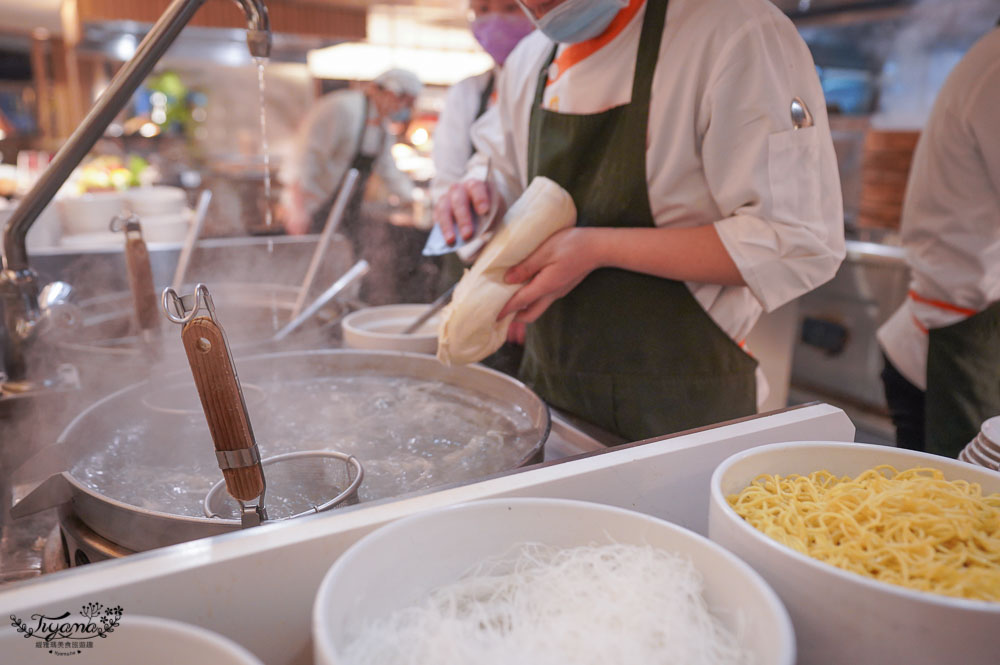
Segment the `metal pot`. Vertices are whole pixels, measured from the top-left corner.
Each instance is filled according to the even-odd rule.
[[[82,316],[81,327],[68,338],[55,343],[62,361],[75,365],[80,371],[85,386],[104,385],[112,376],[117,386],[147,378],[153,365],[164,360],[174,360],[183,364],[183,349],[164,320],[159,338],[145,342],[136,332],[131,293],[117,292],[88,299],[79,305]],[[299,292],[299,287],[279,284],[225,282],[212,284],[212,294],[225,325],[233,353],[238,356],[278,349],[279,345],[271,341],[274,334],[289,321]],[[334,301],[328,304],[292,338],[279,346],[284,349],[301,348],[303,339],[317,342],[332,335],[331,327],[347,312],[347,306]],[[185,292],[193,292],[193,286],[181,290]]]
[[[267,387],[267,401],[250,413],[263,456],[298,449],[334,448],[357,456],[366,470],[360,501],[379,499],[445,484],[470,481],[539,460],[551,425],[548,407],[537,395],[515,379],[481,366],[446,367],[430,356],[403,353],[332,350],[268,354],[236,360],[241,380]],[[213,446],[203,417],[177,414],[148,408],[148,396],[163,385],[189,377],[184,370],[169,376],[132,385],[104,398],[78,415],[61,434],[57,443],[32,458],[16,473],[14,518],[65,503],[80,520],[99,535],[129,550],[141,551],[240,529],[239,521],[198,516],[201,497],[221,475],[215,465]],[[189,472],[206,474],[205,490],[199,495],[197,482],[184,500],[184,511],[160,508],[145,501],[165,493],[178,496]],[[121,479],[130,479],[146,494],[123,501],[121,489],[110,485]],[[421,463],[430,459],[434,473],[413,473],[409,462]],[[410,398],[425,400],[427,415],[407,412],[416,408]],[[356,403],[368,385],[377,387],[359,409]],[[443,422],[467,433],[453,441]],[[394,485],[381,488],[379,478],[391,478]],[[398,384],[401,397],[395,405],[392,392]],[[287,404],[299,404],[301,413],[291,413]],[[477,433],[486,431],[490,438],[483,442]],[[347,404],[341,411],[325,405]],[[484,418],[489,422],[482,426],[475,418]],[[365,493],[370,478],[375,485]]]

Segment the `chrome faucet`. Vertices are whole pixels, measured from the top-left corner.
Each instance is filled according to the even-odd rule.
[[[134,93],[205,0],[173,0],[139,45],[133,58],[122,66],[102,95],[10,217],[3,232],[2,268],[0,272],[0,309],[3,326],[0,330],[0,372],[5,372],[9,380],[23,380],[26,372],[25,347],[35,335],[40,312],[38,301],[39,288],[37,276],[29,266],[26,247],[26,236],[29,229],[56,193],[102,135],[109,124],[128,103]],[[234,0],[247,15],[247,42],[250,54],[258,59],[270,56],[271,34],[267,8],[262,0]]]

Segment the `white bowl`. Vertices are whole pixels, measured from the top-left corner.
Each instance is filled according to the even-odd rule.
[[[63,232],[60,211],[57,202],[50,202],[39,215],[29,229],[26,238],[26,245],[29,252],[58,246]],[[2,230],[17,207],[16,203],[7,201],[0,196],[0,251],[3,247]]]
[[[329,570],[319,588],[313,611],[313,632],[316,664],[325,665],[341,663],[341,650],[364,623],[420,601],[431,590],[454,581],[482,560],[507,553],[513,544],[535,541],[560,548],[604,543],[647,544],[690,557],[704,577],[704,596],[710,609],[732,631],[742,637],[742,645],[754,654],[756,665],[793,665],[795,657],[794,637],[788,616],[775,594],[749,566],[705,538],[671,523],[634,511],[592,503],[558,499],[518,498],[485,500],[418,514],[389,524],[362,538],[345,552]]]
[[[65,196],[57,200],[64,234],[75,234],[107,232],[111,221],[113,217],[120,214],[127,207],[124,195],[118,192],[97,192],[76,196]]]
[[[824,469],[834,474],[854,476],[879,464],[890,464],[901,470],[918,466],[937,467],[949,480],[963,479],[980,483],[985,493],[1000,492],[1000,474],[943,457],[884,446],[837,442],[796,442],[765,445],[731,456],[716,469],[711,480],[709,536],[750,564],[772,585],[790,612],[797,636],[800,665],[822,664],[879,665],[904,662],[908,665],[938,665],[955,662],[964,665],[996,665],[1000,655],[1000,603],[966,600],[906,589],[845,571],[790,549],[751,526],[731,508],[725,497],[743,491],[759,474],[807,474]]]
[[[90,647],[37,647],[36,642],[45,641],[34,636],[26,638],[6,622],[0,633],[0,653],[5,663],[50,665],[54,662],[71,662],[77,665],[110,665],[138,663],[145,665],[175,665],[179,663],[211,663],[215,665],[262,665],[261,661],[246,649],[228,638],[200,627],[173,620],[130,614],[125,607],[119,625],[104,637],[83,636],[53,637],[53,641],[74,642],[90,642]],[[85,618],[73,612],[77,609],[66,607],[57,612],[52,608],[38,608],[47,614],[58,616],[67,611],[72,613],[64,622],[86,622]],[[29,616],[19,616],[31,628],[37,624]]]
[[[187,204],[186,192],[182,188],[167,186],[151,186],[135,188],[126,191],[126,197],[130,209],[140,217],[162,215],[176,215],[183,212]]]
[[[78,249],[87,249],[117,251],[123,251],[125,240],[123,234],[107,231],[103,232],[86,233],[67,235],[63,235],[59,242],[60,246],[67,248]]]
[[[170,242],[175,243],[184,241],[189,227],[189,215],[185,212],[165,215],[148,215],[140,217],[144,241],[148,242]]]
[[[402,331],[428,309],[428,304],[399,304],[366,308],[353,312],[345,317],[342,322],[343,338],[345,346],[356,349],[404,351],[431,354],[437,353],[437,332],[440,320],[439,315],[435,314],[413,334],[403,335]]]

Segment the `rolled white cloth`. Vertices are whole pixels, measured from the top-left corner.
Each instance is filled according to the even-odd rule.
[[[470,269],[466,270],[455,290],[450,304],[443,310],[439,329],[437,358],[448,365],[478,362],[502,347],[514,313],[497,322],[497,315],[522,284],[506,284],[503,276],[509,268],[523,261],[554,233],[574,225],[576,218],[576,208],[570,195],[552,180],[538,175],[507,212],[497,232]]]

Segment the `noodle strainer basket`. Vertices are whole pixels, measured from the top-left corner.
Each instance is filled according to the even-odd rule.
[[[173,288],[164,289],[161,304],[169,320],[181,325],[181,338],[212,438],[223,479],[210,490],[203,502],[204,513],[210,517],[238,516],[243,528],[256,526],[269,519],[264,503],[269,480],[278,490],[272,489],[271,503],[275,513],[274,519],[287,519],[328,509],[357,499],[357,492],[364,475],[362,464],[352,456],[329,450],[308,450],[262,459],[252,428],[243,392],[225,333],[217,318],[210,292],[204,284],[197,284],[194,294],[179,296]],[[232,502],[221,490],[224,485]]]

